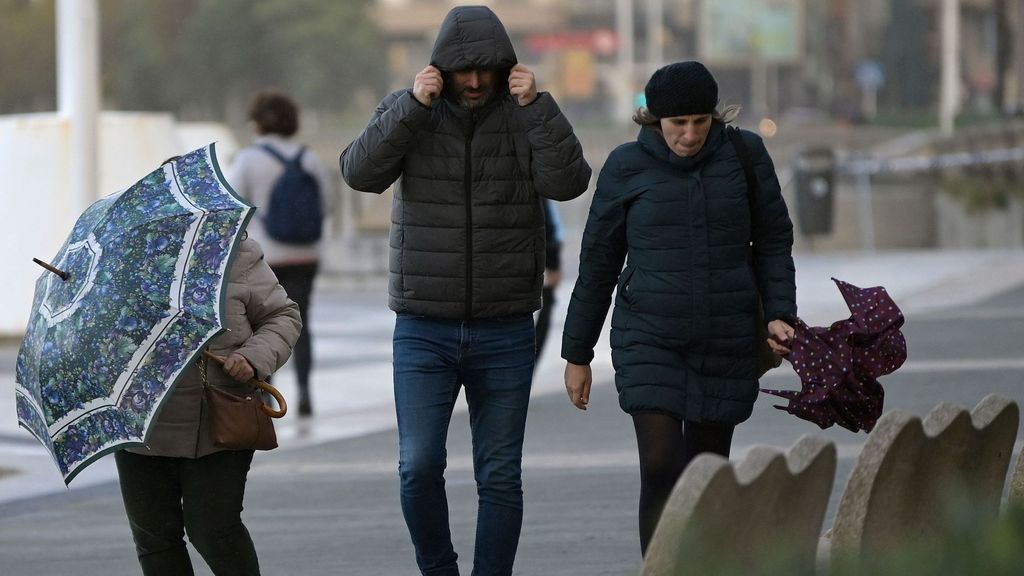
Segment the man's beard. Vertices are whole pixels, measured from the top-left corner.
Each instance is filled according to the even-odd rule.
[[[491,87],[482,91],[482,96],[474,100],[468,98],[463,94],[468,90],[464,89],[458,94],[458,101],[463,108],[470,109],[479,108],[490,102],[494,94],[494,89]]]

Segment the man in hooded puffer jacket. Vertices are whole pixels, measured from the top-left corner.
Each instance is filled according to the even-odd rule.
[[[344,180],[355,189],[379,194],[395,182],[390,235],[389,307],[397,313],[393,342],[395,398],[400,442],[401,505],[423,575],[458,575],[457,557],[451,542],[444,480],[447,429],[459,389],[465,385],[473,440],[473,460],[479,500],[473,575],[511,575],[522,523],[521,457],[535,353],[533,314],[540,306],[545,260],[544,198],[565,201],[584,193],[592,173],[571,126],[549,94],[537,91],[534,74],[519,63],[503,25],[490,8],[460,5],[449,12],[438,33],[430,64],[416,76],[413,88],[396,91],[382,100],[365,130],[340,156]]]

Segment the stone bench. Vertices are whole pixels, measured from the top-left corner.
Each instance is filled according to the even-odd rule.
[[[997,518],[1019,422],[1019,408],[1012,400],[996,395],[988,395],[970,412],[946,403],[939,404],[924,420],[903,411],[892,411],[880,419],[865,444],[842,495],[831,534],[829,556],[846,561],[886,550],[923,538],[940,535],[951,506],[967,503],[981,520]]]
[[[648,549],[642,571],[643,576],[674,576],[715,573],[728,570],[751,575],[769,567],[763,559],[771,557],[771,569],[785,567],[805,573],[814,569],[817,545],[835,476],[837,455],[835,445],[818,436],[803,436],[785,456],[777,450],[762,446],[754,447],[743,461],[734,466],[726,459],[713,454],[700,454],[688,466],[673,490]]]
[[[702,453],[687,467],[668,500],[644,561],[641,576],[678,576],[711,573],[813,573],[816,563],[823,568],[830,555],[835,562],[846,562],[939,534],[954,506],[967,504],[981,521],[997,519],[1019,425],[1019,406],[1009,399],[993,394],[985,397],[971,412],[945,402],[938,405],[923,420],[904,411],[892,411],[880,418],[857,459],[841,497],[833,527],[825,538],[820,536],[836,470],[836,449],[832,443],[816,436],[803,436],[786,455],[772,448],[757,446],[736,466],[716,455]],[[1009,500],[1024,505],[1024,449],[1010,479]]]
[[[1009,502],[1020,506],[1024,506],[1024,449],[1022,449],[1018,457],[1015,469],[1011,479],[1008,498]]]

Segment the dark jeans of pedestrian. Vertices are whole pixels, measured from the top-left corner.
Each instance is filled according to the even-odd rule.
[[[299,337],[293,349],[292,358],[296,370],[297,384],[300,396],[300,408],[304,403],[308,406],[310,402],[309,393],[310,372],[312,367],[312,346],[310,334],[310,318],[308,312],[315,278],[318,271],[318,262],[286,265],[275,265],[271,267],[277,277],[279,282],[289,296],[298,306],[302,321],[302,325]]]
[[[639,507],[639,531],[642,555],[645,554],[664,507],[677,481],[690,462],[700,453],[709,452],[728,458],[734,430],[732,425],[704,423],[680,420],[664,413],[639,412],[632,415],[638,444],[641,476],[641,489]]]
[[[536,328],[536,355],[538,362],[544,347],[549,330],[552,313],[552,309],[556,302],[554,294],[556,288],[552,287],[546,286],[542,288],[542,306],[537,315]]]
[[[222,451],[197,459],[149,456],[120,451],[115,454],[123,501],[135,543],[139,561],[145,576],[188,576],[194,574],[184,540],[185,533],[216,576],[251,576],[260,574],[256,552],[250,536],[240,517],[247,475],[253,456],[253,450],[243,451]]]
[[[459,574],[451,538],[444,475],[446,464],[446,439],[454,405],[461,387],[465,387],[471,426],[474,472],[478,494],[478,509],[473,576],[502,576],[511,575],[522,525],[523,503],[521,476],[522,451],[535,355],[535,332],[532,315],[505,319],[462,321],[398,315],[393,342],[395,396],[400,444],[400,493],[403,513],[416,551],[416,561],[423,576],[454,576]]]

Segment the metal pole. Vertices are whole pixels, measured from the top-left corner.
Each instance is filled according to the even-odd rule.
[[[860,220],[860,227],[862,242],[862,249],[873,253],[876,249],[875,240],[875,232],[873,208],[873,192],[870,172],[865,170],[857,174],[856,181]]]
[[[617,83],[618,93],[616,112],[616,120],[622,123],[629,123],[634,108],[633,99],[635,74],[634,69],[634,37],[633,0],[616,0],[615,9],[617,33],[619,41],[618,64],[619,82]]]
[[[942,0],[941,9],[941,45],[942,56],[940,98],[940,129],[943,135],[948,136],[953,134],[955,117],[958,110],[960,76],[959,55],[959,20],[960,4],[959,0]]]
[[[768,102],[769,94],[768,64],[761,57],[760,48],[756,46],[750,61],[751,87],[751,97],[752,111],[754,116],[753,121],[755,125],[762,119],[767,117],[769,113],[769,106]]]
[[[1013,111],[1024,111],[1024,0],[1017,0],[1014,12],[1012,25],[1014,32],[1014,43],[1013,60],[1015,64],[1015,73],[1016,83],[1015,90],[1012,91],[1015,97],[1013,104]]]
[[[646,24],[647,32],[647,54],[648,74],[654,74],[652,73],[664,64],[664,39],[663,35],[664,29],[664,5],[663,0],[646,0],[646,10],[647,20]]]
[[[57,9],[58,97],[58,111],[60,116],[67,118],[70,124],[70,206],[76,216],[87,208],[97,197],[97,118],[99,110],[99,85],[98,10],[96,0],[58,0]]]

